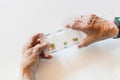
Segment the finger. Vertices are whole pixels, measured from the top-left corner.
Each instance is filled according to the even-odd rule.
[[[48,43],[41,43],[43,44],[38,44],[33,48],[31,49],[33,50],[32,54],[28,57],[27,64],[30,65],[36,62],[39,58],[39,56],[43,50],[44,49],[48,46]]]
[[[46,42],[48,42],[44,39],[46,39],[45,35],[43,35],[39,37],[41,43]]]
[[[45,42],[41,44],[37,44],[33,49],[33,53],[36,54],[36,53],[40,54],[41,51],[47,47],[48,47],[49,44],[46,42]]]
[[[42,49],[43,49],[49,44],[45,43],[40,44],[36,45],[33,49],[33,53],[28,57],[27,63],[28,65],[32,64],[37,61],[38,57],[39,59],[39,55],[42,51]]]
[[[90,36],[92,35],[88,36],[84,39],[83,39],[79,45],[78,44],[78,48],[86,47],[97,40],[95,37],[96,36]]]
[[[41,54],[41,58],[50,59],[52,58],[52,56],[49,50],[49,42],[48,45],[46,48],[45,47]]]
[[[24,51],[35,46],[37,44],[41,42],[38,41],[39,37],[43,35],[42,33],[38,33],[34,35],[33,35],[28,42],[29,43],[26,43],[24,47]]]
[[[50,54],[46,57],[43,51],[42,52],[39,56],[41,57],[39,58],[48,59],[52,59],[53,56]]]
[[[30,48],[35,46],[40,36],[44,35],[40,33],[36,33],[38,34],[33,35],[30,40],[29,39],[28,46],[26,47]]]
[[[75,30],[79,30],[83,31],[84,29],[83,25],[82,27],[82,22],[80,21],[75,21],[70,24],[66,25],[67,28],[70,28]]]
[[[45,54],[45,58],[46,57],[51,54],[49,49],[50,45],[50,43],[48,43],[48,45],[43,51],[43,53]]]

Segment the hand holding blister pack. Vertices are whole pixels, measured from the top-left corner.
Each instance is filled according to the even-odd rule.
[[[59,51],[70,47],[80,43],[80,42],[85,36],[85,34],[84,34],[80,31],[70,29],[66,28],[62,28],[64,29],[61,29],[55,32],[51,33],[45,35],[46,39],[44,39],[50,43],[49,49],[51,53],[54,53]],[[46,53],[45,55],[47,55]]]

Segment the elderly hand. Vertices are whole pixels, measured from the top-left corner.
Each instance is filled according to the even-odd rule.
[[[84,38],[78,46],[80,48],[85,47],[91,44],[92,43],[102,40],[115,37],[118,35],[118,31],[119,31],[115,24],[114,23],[114,22],[107,20],[101,18],[96,15],[92,14],[93,15],[82,16],[76,19],[70,24],[69,24],[65,27],[71,28],[75,30],[79,30],[86,34],[87,35],[85,39]]]
[[[44,41],[43,36],[45,35],[41,34],[37,33],[39,34],[36,34],[33,36],[31,38],[25,45],[23,51],[21,65],[22,77],[23,79],[21,80],[25,79],[23,80],[35,80],[35,75],[38,70],[39,62],[39,61],[41,58],[50,59],[53,57],[50,55],[45,56],[45,52],[48,52],[44,50],[48,50],[48,46],[49,46],[48,42]]]

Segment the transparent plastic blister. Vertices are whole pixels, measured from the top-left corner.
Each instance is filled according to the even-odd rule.
[[[50,43],[50,45],[49,49],[51,53],[54,53],[63,49],[65,49],[80,43],[80,42],[84,37],[85,36],[82,32],[70,29],[66,28],[62,28],[64,29],[61,29],[55,32],[48,34],[44,35],[46,36],[46,40]]]

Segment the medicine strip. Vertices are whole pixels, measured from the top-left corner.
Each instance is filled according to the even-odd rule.
[[[62,28],[64,29],[57,30],[56,32],[50,33],[45,35],[46,39],[50,44],[50,45],[49,49],[51,53],[54,53],[59,51],[70,47],[80,43],[81,39],[85,36],[79,31],[78,31],[66,28]]]

